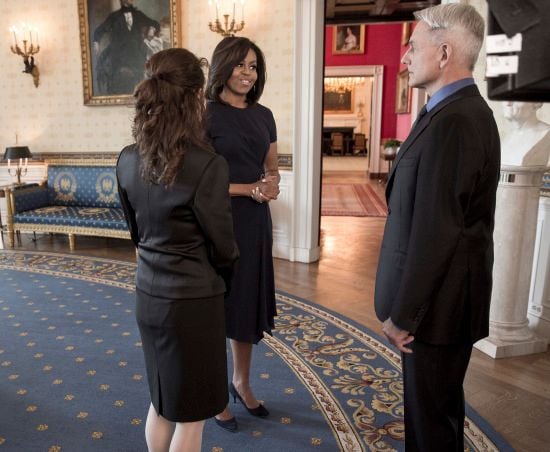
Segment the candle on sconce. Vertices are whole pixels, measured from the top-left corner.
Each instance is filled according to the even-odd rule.
[[[8,169],[12,168],[11,167],[11,159],[8,158]]]
[[[233,13],[232,20],[236,21],[235,10],[235,1],[233,1]]]
[[[216,11],[216,21],[218,21],[219,13],[218,9],[219,5],[218,4],[218,0],[215,1]]]
[[[18,167],[22,167],[22,158],[19,158],[19,163]]]
[[[27,167],[28,163],[28,158],[26,157],[25,159],[24,166]]]
[[[17,30],[15,26],[11,26],[13,27],[10,27],[10,31],[12,32],[13,36],[13,45],[15,49],[17,46],[17,35],[16,37]]]
[[[245,0],[241,0],[241,20],[243,23],[245,19],[244,16],[244,8]]]

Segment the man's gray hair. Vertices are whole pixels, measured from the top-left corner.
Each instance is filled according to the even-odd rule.
[[[434,31],[443,31],[445,39],[449,39],[464,59],[470,70],[473,70],[483,43],[484,33],[484,21],[480,14],[470,5],[460,4],[449,4],[439,5],[421,10],[414,13],[415,18],[424,22]]]

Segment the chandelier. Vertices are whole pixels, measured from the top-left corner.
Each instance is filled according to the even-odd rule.
[[[244,8],[245,0],[234,1],[226,0],[208,0],[209,7],[211,16],[213,16],[215,11],[215,20],[209,22],[208,26],[211,31],[221,34],[223,37],[234,36],[237,32],[242,31],[245,25],[244,16]],[[240,13],[240,21],[237,20],[237,13]],[[232,6],[232,15],[228,13]],[[223,16],[223,24],[220,18],[220,16]],[[237,3],[239,3],[239,7],[237,7]]]
[[[324,88],[325,92],[329,92],[344,93],[347,91],[352,91],[355,86],[365,83],[365,77],[351,76],[353,77],[325,77],[324,82]]]

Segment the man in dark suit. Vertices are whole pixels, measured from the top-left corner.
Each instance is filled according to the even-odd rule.
[[[97,80],[98,84],[96,93],[100,95],[117,95],[132,94],[134,88],[143,78],[147,53],[147,49],[144,40],[151,27],[157,34],[160,30],[160,24],[133,6],[133,0],[120,0],[121,8],[111,13],[102,24],[97,27],[93,34],[93,46],[94,54],[98,55],[97,70]],[[105,34],[109,34],[109,45],[99,54],[99,43]]]
[[[488,335],[489,308],[492,283],[494,210],[500,165],[500,144],[497,128],[491,111],[474,84],[472,73],[483,40],[484,21],[472,6],[447,3],[415,13],[419,20],[402,61],[409,68],[409,86],[425,88],[430,98],[397,155],[386,188],[388,212],[376,281],[375,306],[377,316],[383,323],[383,333],[402,353],[405,414],[405,439],[407,451],[463,451],[464,405],[463,382],[474,342]]]

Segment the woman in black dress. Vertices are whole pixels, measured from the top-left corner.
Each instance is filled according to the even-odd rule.
[[[136,317],[141,335],[151,399],[145,430],[149,451],[200,451],[204,420],[221,412],[228,402],[225,338],[224,295],[238,251],[233,235],[227,162],[213,151],[205,138],[203,88],[205,79],[200,61],[186,49],[169,49],[153,55],[146,65],[147,78],[136,87],[136,110],[133,132],[136,143],[123,149],[116,164],[120,199],[133,240],[139,252],[136,280]]]
[[[252,415],[262,417],[268,416],[268,411],[255,397],[250,386],[250,376],[252,345],[258,343],[266,332],[271,334],[276,313],[272,253],[272,226],[268,202],[277,198],[280,178],[278,168],[275,121],[270,110],[258,103],[266,81],[265,60],[260,49],[247,38],[228,37],[222,40],[214,51],[206,90],[208,133],[216,151],[226,159],[229,165],[230,192],[235,235],[240,252],[240,260],[232,281],[231,293],[226,299],[226,325],[227,335],[230,339],[234,365],[233,376],[229,388],[235,402],[238,398]],[[231,431],[237,431],[237,422],[227,408],[216,419],[217,424]]]

